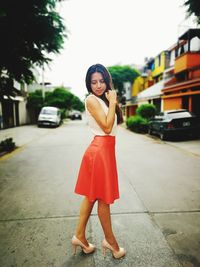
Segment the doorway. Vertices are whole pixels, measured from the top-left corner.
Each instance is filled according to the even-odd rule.
[[[196,116],[200,117],[200,94],[195,94],[197,95],[193,95],[192,98],[192,111]]]

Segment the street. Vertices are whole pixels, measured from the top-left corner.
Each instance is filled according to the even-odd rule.
[[[97,214],[96,204],[87,227],[87,237],[90,243],[94,243],[98,247],[94,255],[84,255],[79,248],[76,256],[73,255],[70,241],[74,233],[78,217],[82,197],[73,193],[81,160],[85,150],[93,138],[84,119],[82,121],[67,121],[58,128],[38,128],[34,125],[19,127],[2,131],[8,137],[15,131],[14,140],[19,147],[15,152],[0,158],[0,266],[5,267],[17,266],[38,267],[52,266],[59,267],[109,267],[117,265],[119,267],[200,267],[200,140],[193,141],[190,147],[187,143],[163,142],[158,138],[132,133],[123,127],[119,127],[117,138],[116,153],[119,177],[120,199],[111,205],[113,228],[120,246],[125,248],[127,253],[124,259],[115,260],[108,250],[105,259],[102,254],[101,245],[103,234]]]

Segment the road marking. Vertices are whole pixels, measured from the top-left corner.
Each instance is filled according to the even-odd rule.
[[[193,155],[191,156],[195,157],[199,159],[200,157],[200,155],[185,149],[181,147],[179,147],[171,143],[167,142],[165,143],[185,153],[186,154]]]
[[[22,146],[17,148],[11,152],[9,152],[1,157],[0,156],[0,161],[2,161],[10,158],[14,155],[20,152],[25,149],[25,147],[28,145],[22,145]]]
[[[0,161],[2,161],[10,158],[14,155],[22,151],[30,144],[36,140],[38,140],[38,139],[43,137],[51,132],[50,128],[49,130],[48,130],[44,133],[39,136],[35,137],[23,145],[22,145],[11,152],[9,152],[1,157],[0,156]]]

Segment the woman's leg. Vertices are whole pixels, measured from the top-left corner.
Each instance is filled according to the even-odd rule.
[[[104,233],[105,237],[108,242],[114,249],[118,251],[119,249],[119,247],[112,230],[111,216],[110,213],[110,205],[100,200],[98,200],[98,216],[100,220]]]
[[[76,230],[76,234],[75,234],[78,239],[87,246],[89,245],[85,236],[85,232],[88,220],[94,205],[95,201],[94,202],[90,202],[87,197],[85,197],[81,204],[80,210],[80,214],[79,219]]]

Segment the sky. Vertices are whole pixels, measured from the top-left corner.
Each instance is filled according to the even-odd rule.
[[[64,46],[59,55],[52,55],[53,61],[49,67],[45,67],[44,77],[46,82],[50,82],[52,85],[70,87],[72,92],[83,100],[87,90],[85,86],[85,76],[88,68],[93,64],[100,63],[107,67],[119,64],[122,65],[144,65],[144,57],[155,57],[162,51],[167,49],[175,43],[180,35],[190,27],[196,27],[194,19],[186,20],[186,9],[183,5],[184,0],[93,0],[64,0],[58,5],[58,10],[64,21],[64,23],[68,31]]]

